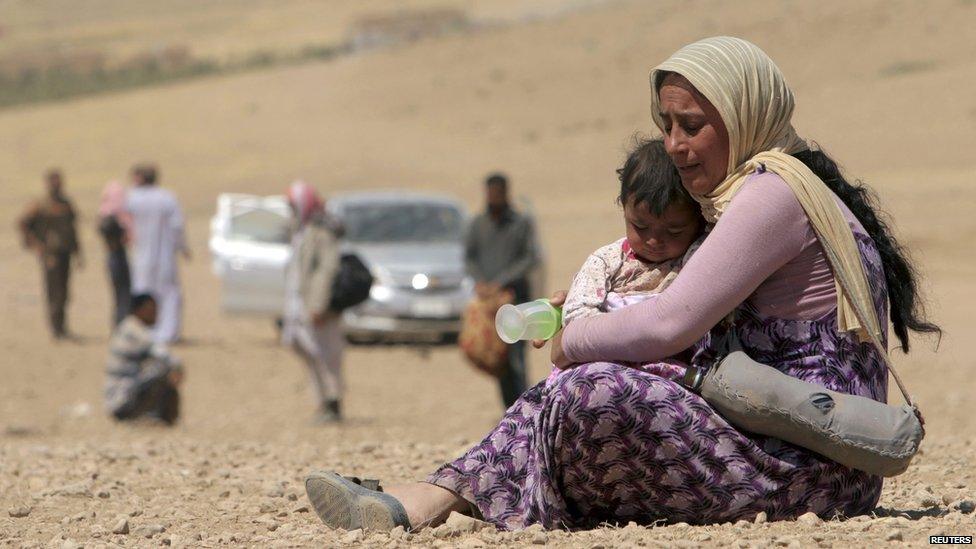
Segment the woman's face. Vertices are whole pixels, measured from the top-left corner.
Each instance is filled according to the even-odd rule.
[[[695,89],[687,79],[677,74],[669,74],[665,78],[659,91],[660,115],[664,123],[664,142],[667,151],[678,170],[684,187],[692,194],[704,195],[709,193],[726,178],[729,158],[729,139],[726,127],[717,109]]]

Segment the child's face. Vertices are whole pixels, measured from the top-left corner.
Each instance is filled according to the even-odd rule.
[[[639,258],[647,262],[658,263],[681,257],[698,236],[702,227],[702,222],[696,206],[680,203],[676,203],[667,207],[661,216],[654,216],[644,204],[635,205],[633,197],[630,197],[624,207],[624,213],[626,225],[626,236],[631,248]]]

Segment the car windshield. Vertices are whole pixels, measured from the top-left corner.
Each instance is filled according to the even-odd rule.
[[[230,239],[257,243],[278,244],[287,244],[289,241],[290,219],[270,210],[255,209],[235,215],[231,218],[229,235]]]
[[[342,216],[346,239],[353,242],[381,243],[386,242],[439,242],[460,240],[462,235],[462,216],[456,207],[445,204],[418,202],[405,202],[401,203],[363,204],[351,205],[344,209]]]

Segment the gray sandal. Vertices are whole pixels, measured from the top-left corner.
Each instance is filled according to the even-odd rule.
[[[333,472],[317,471],[307,475],[305,482],[307,496],[320,519],[329,527],[347,530],[358,529],[389,532],[399,525],[408,530],[411,528],[405,509],[397,499],[383,492],[377,480],[364,480],[354,477],[343,477]]]

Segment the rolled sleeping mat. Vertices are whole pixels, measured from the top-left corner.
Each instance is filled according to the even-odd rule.
[[[735,427],[759,434],[774,437],[815,452],[845,466],[871,474],[889,477],[898,475],[906,470],[917,451],[924,435],[924,430],[912,407],[887,405],[869,398],[841,393],[787,375],[772,367],[756,362],[740,349],[734,349],[700,379],[700,395]]]

